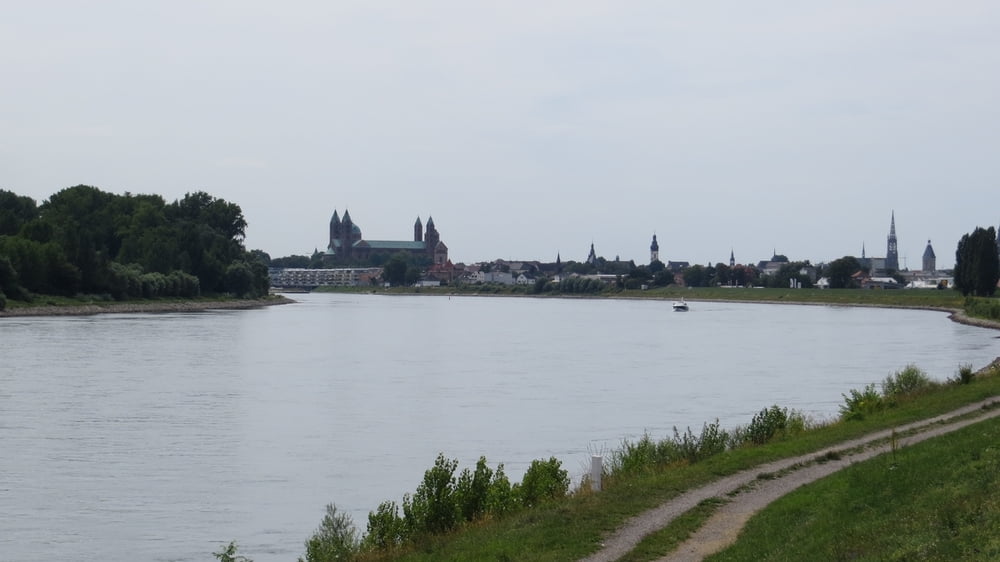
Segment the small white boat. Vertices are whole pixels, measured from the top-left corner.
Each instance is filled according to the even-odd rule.
[[[689,311],[689,306],[683,298],[679,301],[674,301],[672,306],[674,311]]]

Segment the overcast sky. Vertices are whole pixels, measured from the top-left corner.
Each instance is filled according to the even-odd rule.
[[[592,241],[599,255],[648,263],[651,234],[658,234],[662,258],[703,264],[727,261],[732,248],[739,262],[753,263],[777,253],[816,263],[848,255],[884,256],[891,212],[895,212],[901,264],[917,270],[928,238],[933,241],[940,267],[951,267],[960,235],[1000,220],[1000,2],[854,1],[823,2],[539,1],[247,1],[11,2],[0,19],[0,187],[42,201],[62,188],[85,183],[113,193],[156,193],[171,201],[198,189],[241,205],[248,223],[246,245],[278,257],[326,248],[330,215],[348,209],[367,239],[411,239],[414,220],[432,216],[454,262],[494,259],[584,260]]]

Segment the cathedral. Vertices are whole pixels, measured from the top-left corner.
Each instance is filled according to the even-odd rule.
[[[425,231],[419,216],[414,225],[413,241],[367,240],[363,238],[360,227],[354,223],[346,209],[342,220],[335,209],[329,227],[329,243],[324,257],[327,262],[344,264],[369,263],[377,256],[384,258],[400,252],[405,252],[434,265],[440,265],[448,263],[448,248],[441,240],[432,218],[429,216]]]

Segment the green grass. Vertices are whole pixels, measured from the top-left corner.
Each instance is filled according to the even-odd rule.
[[[735,545],[709,559],[714,561],[780,560],[1000,560],[1000,419],[993,418],[950,434],[900,449],[893,455],[885,455],[854,465],[782,498],[751,519]]]
[[[674,299],[682,297],[691,300],[720,300],[746,302],[788,302],[814,304],[902,307],[938,309],[962,309],[965,300],[959,292],[952,290],[874,290],[852,289],[825,290],[813,289],[769,289],[719,288],[687,288],[671,286],[643,291],[639,290],[626,290],[600,293],[593,295],[567,295],[556,293],[531,294],[532,286],[466,285],[415,288],[409,287],[396,287],[388,289],[377,287],[327,287],[316,289],[323,292],[373,292],[391,294],[458,295],[521,295],[546,297],[599,298],[631,298]]]
[[[518,513],[502,520],[475,524],[444,536],[435,537],[391,557],[366,557],[371,560],[390,559],[421,561],[440,560],[528,560],[550,561],[578,559],[598,549],[602,538],[617,528],[628,518],[653,507],[687,490],[722,476],[778,459],[804,454],[881,429],[887,429],[950,411],[966,404],[1000,394],[1000,376],[977,379],[966,385],[949,385],[858,421],[835,423],[762,446],[743,448],[727,452],[694,464],[679,463],[661,470],[624,477],[609,477],[604,481],[605,490],[599,493],[580,492],[563,501]],[[652,552],[664,552],[688,535],[691,524],[678,523],[642,546]],[[695,521],[704,514],[690,514]]]

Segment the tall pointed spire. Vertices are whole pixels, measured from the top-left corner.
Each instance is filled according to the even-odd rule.
[[[894,218],[894,209],[891,218],[891,222],[890,231],[887,240],[887,249],[885,266],[887,270],[898,271],[899,269],[898,256],[898,248]]]
[[[732,248],[731,249],[730,262],[730,266],[731,268],[735,266],[735,261],[734,252]]]

